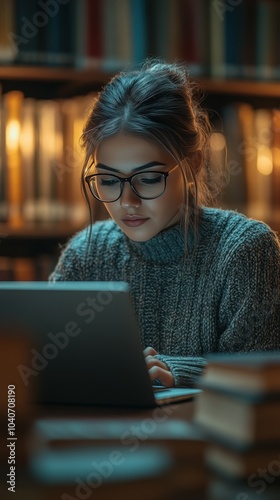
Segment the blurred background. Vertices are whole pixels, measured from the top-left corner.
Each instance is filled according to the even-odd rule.
[[[279,231],[280,223],[280,66],[280,2],[276,0],[31,0],[1,0],[0,35],[0,280],[45,280],[55,265],[62,244],[89,221],[87,208],[80,189],[80,176],[83,158],[79,140],[86,117],[98,92],[114,73],[125,67],[139,64],[148,56],[186,63],[191,77],[200,84],[202,105],[208,110],[213,127],[211,142],[211,157],[213,173],[220,181],[222,192],[217,193],[216,206],[233,209],[268,223],[274,230]],[[92,201],[95,220],[108,217],[100,203]]]
[[[62,245],[77,231],[88,223],[88,211],[79,186],[83,157],[79,141],[87,115],[100,89],[120,69],[141,63],[148,56],[186,63],[191,77],[200,84],[202,105],[208,110],[213,129],[211,140],[212,176],[217,176],[223,189],[216,193],[215,206],[232,209],[268,223],[274,230],[280,232],[280,0],[0,0],[0,280],[30,281],[46,280],[56,264]],[[16,392],[16,423],[14,423],[15,387],[22,387],[18,367],[23,361],[27,367],[33,343],[21,332],[11,332],[2,326],[0,344],[0,378],[3,388],[9,388],[10,392],[0,391],[0,426],[7,440],[7,400],[10,405],[10,436],[16,426],[17,493],[20,500],[60,498],[74,498],[89,498],[94,490],[94,498],[105,499],[120,498],[157,499],[203,498],[194,491],[203,487],[208,478],[202,459],[206,442],[179,420],[172,422],[171,413],[157,419],[146,413],[130,421],[113,411],[112,422],[101,413],[90,429],[83,419],[63,419],[41,422],[41,428],[32,424],[38,416],[29,405],[35,389],[32,385]],[[257,448],[257,455],[229,454],[229,449],[223,450],[213,439],[208,450],[208,463],[219,473],[207,498],[217,500],[244,498],[257,499],[260,493],[252,488],[274,482],[277,489],[275,495],[262,492],[262,500],[279,499],[279,459],[279,443],[274,444],[279,427],[275,407],[265,407],[268,425],[260,426],[260,435],[265,429],[274,445]],[[227,437],[223,420],[228,402],[210,399],[199,412],[205,424],[210,409],[223,408],[220,418],[211,417],[224,438],[233,438],[233,451],[238,443],[232,429],[243,429],[242,423],[258,421],[258,405],[250,406],[242,394],[241,398],[249,417],[239,421],[240,409],[227,415],[229,432]],[[89,452],[100,465],[119,449],[124,465],[116,468],[102,491],[85,482],[95,470],[89,467]],[[137,453],[133,454],[120,443],[120,435],[134,426],[143,432],[143,424],[155,424],[145,447],[146,434]],[[0,496],[5,500],[8,496],[6,471],[8,452],[5,446],[0,448],[0,476],[6,479],[0,483]],[[92,198],[94,220],[108,218],[104,208]],[[268,469],[268,481],[248,481],[257,471]],[[228,380],[229,376],[226,369],[218,378]],[[234,478],[234,489],[227,475]],[[231,389],[234,377],[230,377]]]

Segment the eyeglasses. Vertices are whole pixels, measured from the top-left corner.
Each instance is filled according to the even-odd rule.
[[[176,168],[178,163],[166,172],[154,171],[144,171],[125,178],[120,177],[115,175],[99,173],[86,176],[85,179],[93,196],[100,201],[108,203],[117,201],[121,196],[123,191],[124,183],[129,181],[131,188],[136,195],[142,199],[146,199],[146,200],[158,198],[165,192],[166,186],[166,180],[170,172]]]

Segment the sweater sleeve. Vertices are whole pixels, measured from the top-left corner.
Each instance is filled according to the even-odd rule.
[[[222,266],[221,273],[221,290],[220,299],[217,303],[217,342],[215,352],[226,353],[280,350],[280,247],[278,237],[268,229],[253,236],[230,251]],[[165,363],[173,375],[176,386],[188,386],[192,385],[196,377],[200,375],[208,362],[202,357],[184,357],[157,355],[156,357]]]
[[[158,359],[165,363],[171,372],[173,376],[174,380],[174,385],[177,387],[191,387],[198,376],[201,376],[203,369],[207,364],[206,358],[201,357],[190,357],[178,356],[160,355],[161,354],[154,356]]]

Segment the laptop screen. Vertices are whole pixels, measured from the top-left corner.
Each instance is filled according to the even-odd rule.
[[[154,406],[154,400],[132,303],[128,284],[123,282],[60,282],[56,283],[38,282],[0,282],[0,315],[1,335],[12,331],[29,337],[28,358],[17,364],[17,370],[23,388],[35,383],[35,398],[38,403],[75,404],[90,404],[116,406]]]

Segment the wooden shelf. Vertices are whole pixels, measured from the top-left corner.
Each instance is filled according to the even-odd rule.
[[[206,79],[198,79],[198,82],[201,86],[207,93],[228,94],[240,95],[255,96],[270,97],[275,98],[280,97],[280,87],[279,82],[272,81],[270,82],[253,81],[245,80],[213,80],[208,78]]]
[[[21,90],[26,97],[34,97],[38,99],[44,99],[67,98],[79,95],[84,95],[94,91],[99,91],[102,86],[114,75],[99,68],[83,70],[68,68],[39,67],[31,66],[0,66],[0,82],[2,85],[2,92],[6,93],[11,90]]]
[[[66,223],[25,223],[15,226],[9,224],[1,223],[0,226],[0,240],[8,238],[11,239],[22,239],[20,238],[29,239],[53,239],[55,240],[60,238],[63,239],[70,237],[75,233],[80,230],[85,226],[83,225],[77,225]]]
[[[91,69],[83,70],[68,68],[63,68],[23,66],[0,66],[0,80],[26,80],[49,81],[57,82],[68,81],[86,83],[92,82],[93,83],[104,83],[113,75],[100,69]]]
[[[108,72],[100,67],[89,69],[61,68],[28,66],[0,66],[0,80],[19,81],[32,81],[51,82],[55,83],[64,82],[72,83],[78,85],[88,84],[101,85],[105,83],[113,76],[114,72]],[[210,94],[214,93],[225,94],[247,95],[250,96],[280,97],[280,86],[278,82],[272,81],[234,80],[220,80],[208,78],[198,78],[197,81],[206,92]]]

